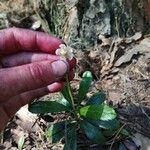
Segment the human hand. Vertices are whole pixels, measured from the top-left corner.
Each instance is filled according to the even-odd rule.
[[[55,92],[61,90],[63,87],[63,78],[69,69],[69,73],[71,77],[73,74],[72,70],[75,64],[75,59],[68,62],[62,61],[60,57],[55,55],[55,51],[59,46],[62,42],[61,40],[44,33],[27,30],[23,29],[11,28],[9,29],[1,30],[0,33],[0,130],[2,130],[5,126],[11,117],[24,105],[30,103],[34,99],[45,95],[51,92]]]

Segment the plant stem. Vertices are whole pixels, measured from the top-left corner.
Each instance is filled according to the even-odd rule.
[[[65,144],[66,146],[68,142],[67,133],[67,122],[65,122]]]
[[[74,116],[76,120],[80,119],[78,117],[78,113],[77,115],[74,101],[71,89],[71,87],[68,75],[66,77],[66,81],[68,90],[70,97],[72,105],[73,111]]]
[[[69,80],[68,75],[66,76],[66,80],[68,91],[70,96],[73,109],[74,110],[75,110],[75,106],[74,101],[72,94],[71,88]]]

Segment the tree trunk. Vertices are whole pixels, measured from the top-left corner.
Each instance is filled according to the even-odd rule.
[[[149,27],[150,23],[150,1],[148,0],[94,0],[67,0],[66,5],[69,10],[69,15],[68,19],[66,23],[67,28],[65,31],[65,40],[72,46],[83,49],[89,48],[94,46],[99,42],[99,38],[98,38],[100,35],[109,36],[126,37],[134,35],[135,33],[140,31],[144,33],[145,34],[149,32],[150,31]]]
[[[150,34],[150,0],[40,0],[36,1],[28,0],[20,0],[20,4],[14,0],[11,1],[3,1],[0,4],[0,28],[4,28],[14,26],[21,27],[30,28],[35,20],[41,20],[42,24],[42,30],[63,37],[68,44],[76,48],[85,49],[93,47],[100,42],[99,36],[103,35],[109,37],[126,37],[131,36],[137,32],[140,31],[146,34]]]

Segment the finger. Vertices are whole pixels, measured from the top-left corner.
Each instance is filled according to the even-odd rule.
[[[49,87],[43,87],[45,88],[38,89],[24,93],[20,95],[14,97],[10,99],[0,107],[0,123],[1,121],[0,127],[0,131],[1,131],[12,116],[23,106],[29,103],[36,98],[38,98],[47,94],[51,92],[53,92],[60,91],[63,87],[64,84],[62,83],[54,83],[54,84],[47,86]]]
[[[58,92],[62,90],[64,87],[64,82],[56,82],[52,84],[47,86],[47,88],[50,94],[51,93]]]
[[[10,97],[21,94],[21,93],[39,88],[43,87],[58,81],[65,75],[68,69],[68,63],[64,61],[60,60],[52,62],[50,61],[34,62],[36,63],[34,63],[6,69],[1,69],[0,74],[0,93],[1,93],[0,97],[0,101],[1,101]]]
[[[41,32],[34,31],[25,29],[13,28],[9,28],[11,29],[5,29],[0,31],[0,54],[11,54],[15,52],[26,51],[41,51],[46,52],[52,54],[54,54],[56,49],[60,46],[59,45],[63,43],[63,41],[55,37],[45,33]]]
[[[0,107],[0,131],[2,131],[6,125],[9,120],[9,119],[3,108],[4,107]]]
[[[52,84],[46,87],[34,90],[27,92],[24,93],[14,97],[10,99],[6,102],[3,105],[3,107],[5,111],[9,117],[9,118],[16,113],[16,111],[20,109],[23,106],[27,104],[32,102],[35,99],[43,96],[49,93],[57,92],[61,90],[62,90],[63,86],[64,88],[64,83],[61,83],[57,82]],[[10,106],[12,107],[9,107]]]
[[[3,67],[11,67],[18,66],[31,63],[40,61],[49,60],[54,61],[60,59],[60,56],[53,55],[44,53],[37,53],[27,52],[24,52],[16,54],[12,55],[9,55],[2,58],[1,59],[1,63]]]
[[[37,53],[27,52],[24,52],[16,54],[12,55],[9,55],[1,58],[1,65],[4,67],[11,67],[18,66],[31,63],[40,61],[49,60],[53,61],[56,60],[60,59],[60,56],[53,55],[44,53]],[[76,63],[76,59],[74,57],[72,60],[68,61],[70,70],[74,68]]]

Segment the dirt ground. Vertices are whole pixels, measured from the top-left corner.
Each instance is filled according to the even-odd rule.
[[[80,50],[75,50],[75,54],[77,59],[77,63],[75,80],[72,82],[72,86],[75,92],[77,90],[80,77],[84,71],[89,70],[93,73],[94,79],[90,91],[87,96],[90,96],[100,90],[104,90],[107,96],[107,101],[109,104],[114,106],[119,114],[119,118],[122,124],[125,124],[125,127],[134,135],[140,134],[143,139],[147,140],[146,142],[147,148],[144,148],[142,141],[139,139],[141,146],[141,150],[150,150],[150,145],[148,145],[150,142],[150,35],[143,35],[140,31],[133,36],[129,38],[99,37],[100,43],[93,48],[89,49],[84,52]],[[28,150],[49,150],[59,150],[63,149],[64,140],[62,140],[60,143],[53,145],[51,143],[45,136],[44,132],[49,125],[57,120],[63,118],[65,114],[61,114],[59,118],[56,114],[53,118],[51,115],[43,116],[39,116],[32,114],[27,110],[27,106],[25,106],[16,114],[8,124],[6,128],[2,134],[1,132],[1,141],[0,150],[6,149],[11,150],[17,150],[20,137],[24,137],[25,141],[23,149]],[[19,7],[14,8],[12,3],[0,1],[0,29],[13,26],[29,28],[35,23],[36,18],[33,14],[32,7],[29,6],[24,8],[24,3],[18,0]],[[104,147],[100,147],[94,144],[89,142],[86,137],[79,133],[78,149],[87,150],[105,150],[109,148]],[[21,9],[20,15],[16,15],[18,8],[22,8]],[[46,99],[55,95],[49,95],[42,98],[42,99]],[[40,24],[36,23],[36,28],[38,28]],[[33,15],[32,18],[28,16]],[[16,11],[12,11],[13,8]]]

